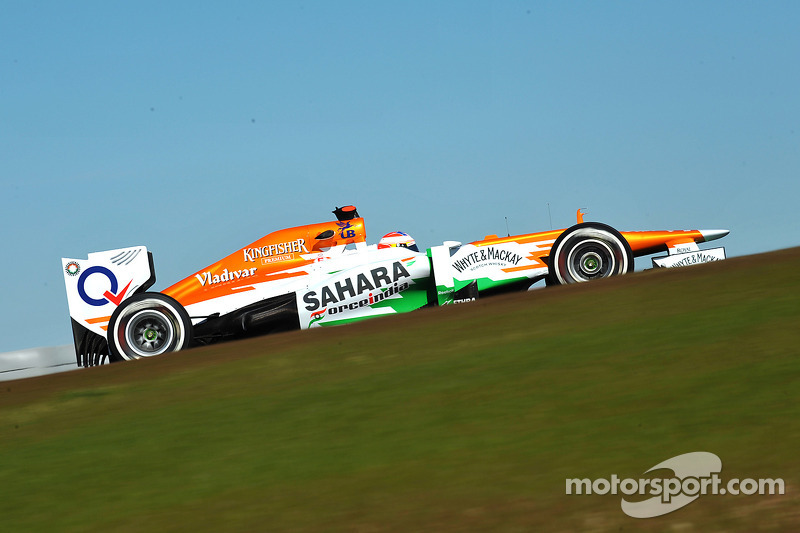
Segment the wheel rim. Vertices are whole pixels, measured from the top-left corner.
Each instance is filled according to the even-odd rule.
[[[191,320],[180,304],[167,296],[156,293],[144,293],[134,296],[115,310],[109,322],[108,337],[110,351],[116,360],[132,360],[150,357],[184,349],[190,345],[192,336]]]
[[[587,252],[580,260],[580,270],[588,276],[596,275],[595,274],[602,269],[603,261],[599,254],[595,252]]]
[[[169,349],[175,336],[175,328],[172,322],[167,316],[160,312],[152,310],[145,310],[137,313],[130,318],[125,329],[125,335],[128,346],[135,354],[141,357],[147,357],[161,354]]]
[[[569,276],[574,280],[579,282],[608,277],[614,273],[617,263],[614,252],[607,242],[595,239],[582,241],[569,252],[567,259],[567,267]]]

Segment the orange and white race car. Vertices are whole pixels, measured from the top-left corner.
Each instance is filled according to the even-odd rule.
[[[578,223],[570,228],[505,237],[491,236],[466,244],[448,241],[420,252],[411,236],[393,231],[375,244],[367,245],[365,223],[353,205],[334,210],[337,220],[275,231],[159,292],[146,292],[156,281],[152,254],[143,246],[92,253],[85,259],[63,258],[62,262],[78,364],[84,366],[148,357],[227,339],[284,330],[331,326],[425,307],[447,305],[502,291],[525,290],[544,278],[548,285],[572,284],[632,272],[635,257],[668,251],[668,255],[653,259],[654,266],[679,266],[725,259],[724,247],[701,251],[697,244],[727,236],[728,230],[639,231],[620,232],[605,224],[583,221],[582,211],[578,211]]]

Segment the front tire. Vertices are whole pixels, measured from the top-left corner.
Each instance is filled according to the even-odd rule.
[[[124,301],[114,312],[109,320],[108,337],[111,361],[131,360],[155,356],[184,349],[190,345],[192,340],[192,326],[190,318],[182,306],[175,299],[160,293],[149,293],[145,292],[134,296]]]
[[[619,275],[634,271],[634,260],[631,247],[622,235],[613,228],[604,224],[591,222],[578,224],[564,231],[558,238],[553,245],[549,259],[549,271],[546,281],[548,285],[563,285],[584,282]]]

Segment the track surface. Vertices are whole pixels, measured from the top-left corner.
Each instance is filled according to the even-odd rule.
[[[434,309],[332,329],[289,333],[189,351],[164,357],[4,383],[0,390],[0,511],[8,531],[221,531],[527,531],[630,531],[799,530],[800,367],[797,350],[800,313],[800,248],[673,271],[650,271],[594,283],[511,295],[443,309]],[[622,514],[618,496],[565,496],[566,477],[638,476],[658,462],[689,451],[711,451],[722,458],[725,477],[782,477],[788,486],[786,496],[704,497],[686,508],[658,519],[636,520]]]

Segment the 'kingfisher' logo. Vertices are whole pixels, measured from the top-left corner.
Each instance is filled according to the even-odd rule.
[[[108,268],[101,266],[92,266],[84,271],[78,280],[77,287],[79,295],[83,301],[92,306],[103,306],[110,302],[118,306],[124,298],[133,280],[129,281],[127,285],[122,290],[118,292],[119,283],[113,272]],[[110,290],[103,291],[102,298],[94,298],[88,295],[86,291],[86,283],[89,277],[95,274],[100,274],[106,277],[110,283]]]

